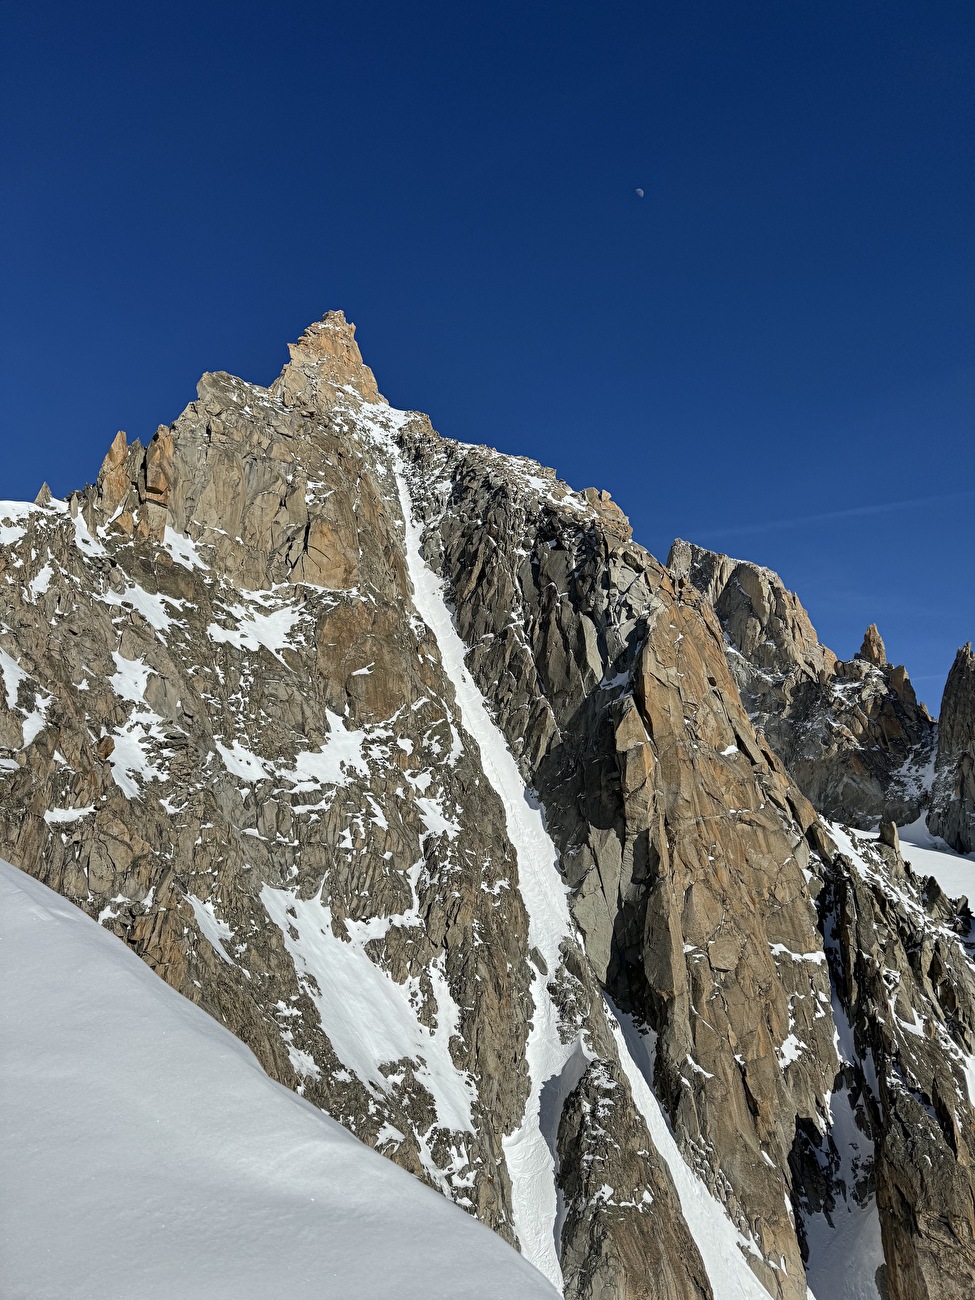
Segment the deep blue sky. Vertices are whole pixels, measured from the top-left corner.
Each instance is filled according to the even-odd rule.
[[[642,3],[224,3],[20,3],[4,4],[0,30],[3,124],[0,497],[32,497],[45,477],[59,495],[92,478],[117,427],[144,439],[185,406],[203,369],[225,369],[266,384],[286,359],[285,344],[327,308],[343,307],[389,400],[428,411],[442,433],[542,459],[576,486],[606,486],[631,516],[637,537],[663,560],[675,534],[770,565],[802,596],[823,639],[844,657],[857,650],[864,626],[874,620],[933,708],[957,645],[975,636],[975,174],[975,8],[969,0],[646,0]]]

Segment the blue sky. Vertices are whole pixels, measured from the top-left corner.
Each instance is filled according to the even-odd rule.
[[[542,459],[576,486],[606,486],[631,516],[637,537],[662,559],[676,535],[770,565],[800,594],[825,642],[849,657],[872,620],[934,709],[956,646],[975,637],[975,419],[975,6],[911,0],[690,0],[686,3],[292,4],[201,2],[143,6],[98,1],[5,5],[0,95],[4,113],[0,345],[3,391],[0,497],[32,497],[45,478],[59,494],[92,478],[117,428],[144,439],[180,413],[203,370],[222,369],[268,383],[304,325],[336,306],[357,322],[363,351],[391,402],[428,411],[442,433]]]

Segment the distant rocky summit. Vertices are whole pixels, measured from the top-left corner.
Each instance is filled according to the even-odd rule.
[[[677,541],[665,567],[643,548],[606,492],[573,490],[540,464],[439,437],[425,416],[388,407],[342,313],[330,313],[301,335],[280,377],[266,389],[222,373],[203,376],[194,402],[145,446],[117,435],[94,482],[63,501],[0,505],[0,855],[76,903],[253,1049],[265,1070],[517,1246],[570,1300],[896,1300],[968,1300],[975,1291],[975,987],[969,909],[908,866],[894,831],[931,805],[932,828],[956,846],[972,848],[972,653],[960,652],[946,698],[933,798],[929,793],[938,729],[871,627],[858,656],[845,664],[819,643],[805,610],[770,571]]]
[[[928,799],[929,772],[936,744],[937,726],[915,694],[905,668],[889,666],[883,641],[875,624],[868,627],[859,654],[845,663],[819,642],[806,610],[773,571],[677,540],[672,547],[667,564],[678,578],[696,586],[712,605],[724,631],[729,664],[753,724],[762,731],[803,792],[824,816],[860,828],[875,827],[880,820],[908,823],[918,818]]]

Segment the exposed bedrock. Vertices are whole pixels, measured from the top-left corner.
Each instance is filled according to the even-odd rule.
[[[941,708],[935,781],[927,824],[934,833],[943,837],[954,850],[964,853],[975,851],[975,656],[968,642],[957,654],[947,680]]]
[[[724,632],[727,658],[752,723],[761,730],[800,788],[822,815],[864,829],[886,819],[902,824],[916,820],[927,801],[928,772],[938,730],[924,705],[919,704],[905,668],[890,665],[876,624],[868,627],[859,653],[850,661],[841,661],[819,641],[805,609],[773,571],[678,540],[672,546],[667,564],[676,578],[694,585],[713,607]]]

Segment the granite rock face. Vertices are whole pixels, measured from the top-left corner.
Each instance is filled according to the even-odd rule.
[[[971,914],[945,897],[933,879],[919,879],[894,845],[839,832],[841,849],[827,871],[820,900],[836,1002],[836,1015],[845,1063],[843,1083],[873,1153],[872,1169],[882,1236],[886,1288],[892,1297],[940,1296],[960,1300],[975,1293],[975,1169],[972,1134],[975,1045],[975,973],[970,954]],[[817,1166],[842,1163],[835,1145],[817,1140]]]
[[[968,642],[957,654],[947,680],[939,723],[938,749],[935,780],[927,822],[930,830],[941,837],[958,852],[967,853],[975,851],[975,656]]]
[[[677,540],[667,562],[675,576],[694,585],[712,605],[724,631],[729,664],[753,724],[762,731],[801,789],[823,815],[862,829],[884,820],[902,824],[915,821],[926,804],[928,772],[936,743],[937,727],[924,705],[919,704],[905,668],[890,665],[876,624],[868,627],[860,651],[851,661],[842,661],[820,643],[804,608],[773,571]]]
[[[871,633],[853,665],[840,665],[818,642],[803,608],[765,571],[678,553],[668,571],[633,540],[627,520],[604,491],[574,492],[539,464],[440,438],[424,416],[387,407],[341,313],[331,313],[300,337],[280,378],[267,389],[221,374],[203,376],[195,403],[144,447],[117,435],[93,484],[61,503],[42,491],[36,505],[0,505],[0,853],[86,908],[176,988],[236,1032],[275,1076],[514,1243],[573,1300],[804,1300],[820,1259],[848,1250],[850,1221],[867,1225],[889,1300],[960,1297],[972,1271],[970,1100],[964,1088],[975,1013],[965,914],[910,872],[890,835],[880,847],[823,826],[778,738],[749,718],[847,684],[874,735],[912,726],[926,744],[931,727]],[[866,760],[843,798],[862,790],[885,809],[897,802]]]

